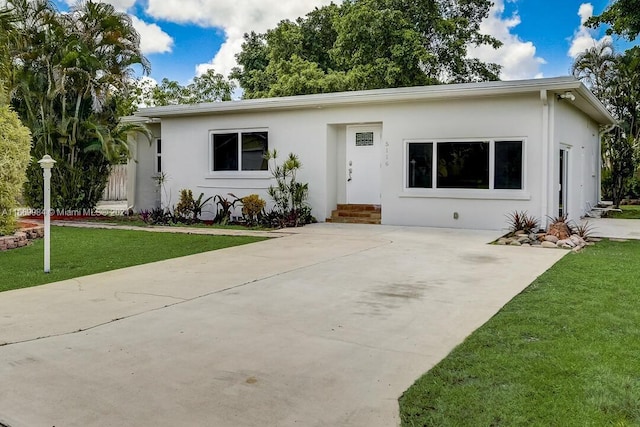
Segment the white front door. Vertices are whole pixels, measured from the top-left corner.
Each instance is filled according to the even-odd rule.
[[[346,188],[347,204],[380,204],[381,156],[381,127],[369,125],[347,126],[346,174],[347,178]]]

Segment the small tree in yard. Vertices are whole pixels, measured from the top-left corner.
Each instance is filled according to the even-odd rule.
[[[0,106],[0,235],[12,234],[16,227],[16,219],[13,211],[17,205],[16,197],[20,195],[22,185],[26,178],[26,169],[30,161],[31,137],[29,129],[22,125],[16,113],[7,106]]]
[[[267,153],[266,157],[270,164],[270,171],[273,177],[276,181],[276,185],[271,185],[267,190],[269,195],[273,200],[275,205],[274,210],[278,217],[282,225],[295,227],[309,223],[314,222],[309,205],[307,204],[308,192],[308,183],[301,183],[297,181],[297,171],[303,166],[297,155],[290,153],[286,160],[280,165],[277,164],[277,151],[274,150]]]

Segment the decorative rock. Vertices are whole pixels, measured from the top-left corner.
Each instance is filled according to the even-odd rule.
[[[586,243],[580,236],[576,235],[572,235],[570,238],[571,241],[577,246],[584,246]]]
[[[571,250],[575,253],[576,253],[580,252],[582,249],[582,247],[578,246],[577,246]]]
[[[551,235],[546,235],[544,238],[545,241],[550,242],[555,244],[556,243],[560,240],[559,239],[557,236]]]
[[[506,245],[507,243],[507,239],[503,238],[500,238],[496,243],[496,244],[501,245]]]
[[[550,224],[546,234],[558,237],[558,239],[563,240],[569,237],[571,234],[570,230],[567,224],[563,222],[555,222],[557,223]]]
[[[575,242],[574,244],[570,239],[562,239],[564,240],[560,240],[555,244],[559,247],[566,248],[572,248],[576,246]]]
[[[546,248],[555,248],[557,247],[555,243],[548,241],[544,241],[541,243],[541,247]]]
[[[513,233],[517,236],[521,235],[525,235],[527,234],[526,231],[522,230],[518,230]]]
[[[525,243],[529,243],[530,241],[529,237],[528,237],[525,235],[520,235],[522,236],[517,239],[521,244]]]
[[[511,241],[511,243],[509,243],[509,245],[514,246],[520,246],[523,244],[518,241]]]

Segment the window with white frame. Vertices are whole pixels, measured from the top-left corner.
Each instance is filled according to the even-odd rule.
[[[268,132],[265,130],[235,130],[233,131],[212,131],[210,139],[211,149],[211,171],[215,172],[224,171],[267,171],[268,165],[265,156],[268,150]]]
[[[156,142],[155,147],[155,172],[159,174],[162,173],[162,142],[160,138],[159,138],[154,142]]]
[[[524,183],[523,175],[524,169],[524,140],[506,140],[498,139],[486,140],[445,141],[407,141],[406,188],[446,189],[477,189],[522,190]]]

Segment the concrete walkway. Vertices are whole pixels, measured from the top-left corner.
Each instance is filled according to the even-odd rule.
[[[590,218],[583,220],[583,224],[588,222],[593,231],[593,236],[598,237],[625,239],[640,239],[640,220],[636,219],[622,219],[600,218]]]
[[[402,227],[319,224],[300,229],[286,237],[0,294],[0,344],[0,411],[0,422],[12,426],[294,426],[392,426],[399,423],[397,398],[419,377],[567,252],[554,250],[486,245],[497,236],[495,232]]]

